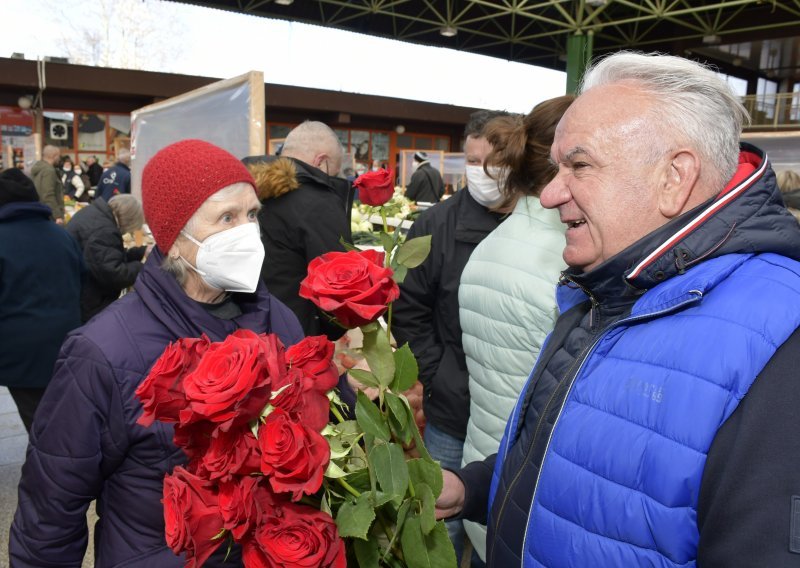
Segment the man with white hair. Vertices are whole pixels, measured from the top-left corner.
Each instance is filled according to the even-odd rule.
[[[42,159],[36,162],[32,167],[31,174],[40,202],[50,207],[53,219],[59,224],[63,224],[65,215],[63,186],[55,166],[60,160],[60,150],[57,146],[47,145],[42,150]]]
[[[334,131],[322,122],[306,121],[293,129],[286,138],[279,158],[268,156],[247,157],[244,161],[253,175],[263,207],[259,213],[265,256],[262,271],[262,277],[271,293],[287,305],[298,317],[306,335],[326,334],[333,341],[343,334],[344,330],[334,324],[309,301],[298,296],[300,282],[307,276],[307,264],[319,255],[333,251],[345,251],[342,241],[351,242],[350,211],[353,200],[352,186],[348,181],[338,177],[342,167],[343,149]]]
[[[131,175],[130,171],[131,155],[129,149],[121,148],[117,154],[117,163],[103,172],[100,182],[98,183],[95,196],[102,197],[107,203],[114,195],[125,194],[131,193]]]
[[[567,229],[563,257],[568,265],[557,293],[561,314],[511,415],[498,454],[445,475],[445,488],[437,503],[439,516],[488,521],[488,566],[564,567],[695,566],[710,567],[797,566],[800,558],[800,445],[794,432],[800,431],[800,392],[796,381],[800,350],[800,228],[784,207],[767,158],[759,149],[738,142],[747,113],[729,87],[711,70],[682,58],[624,52],[607,57],[587,72],[579,97],[562,118],[550,153],[559,173],[540,195],[543,207],[557,208]]]

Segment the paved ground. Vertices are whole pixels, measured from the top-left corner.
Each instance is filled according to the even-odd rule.
[[[5,568],[9,567],[8,554],[8,540],[9,528],[12,521],[17,502],[17,487],[19,480],[21,468],[25,458],[25,452],[28,438],[13,401],[6,388],[0,386],[0,568]],[[83,564],[84,568],[91,568],[93,553],[91,547],[92,540],[90,535],[90,544],[86,559]],[[95,520],[92,506],[90,507],[89,520],[91,528]]]

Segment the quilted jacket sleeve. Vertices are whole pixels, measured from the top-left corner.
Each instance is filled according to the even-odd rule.
[[[14,568],[80,567],[87,544],[86,512],[89,505],[101,492],[104,478],[116,469],[125,454],[127,435],[121,398],[112,370],[95,345],[80,335],[73,335],[66,340],[56,365],[55,374],[37,411],[19,487],[19,503],[10,532],[9,549],[10,565]]]
[[[109,230],[95,231],[88,238],[85,246],[84,257],[88,267],[95,279],[106,288],[118,290],[132,286],[143,265],[139,260],[129,260],[119,233]]]

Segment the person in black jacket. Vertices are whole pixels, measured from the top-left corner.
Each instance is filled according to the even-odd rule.
[[[307,276],[307,264],[318,256],[331,251],[346,251],[343,242],[351,242],[350,217],[353,195],[351,183],[338,177],[342,164],[343,150],[335,133],[324,123],[309,121],[299,125],[288,134],[282,149],[280,158],[260,156],[245,158],[245,162],[254,177],[263,206],[259,215],[265,254],[262,276],[270,292],[290,308],[298,318],[306,335],[324,334],[334,341],[343,335],[344,330],[334,324],[308,300],[300,298],[298,294],[300,282]]]
[[[501,111],[479,111],[472,114],[465,128],[464,150],[467,164],[468,187],[422,213],[409,230],[408,239],[431,234],[431,252],[423,264],[411,270],[400,287],[401,293],[393,308],[393,332],[399,345],[408,342],[419,364],[419,376],[424,388],[423,408],[427,422],[424,434],[426,447],[432,456],[446,467],[460,468],[470,406],[468,376],[459,320],[458,289],[462,271],[474,249],[502,221],[502,216],[488,208],[502,200],[497,181],[486,176],[482,166],[492,148],[483,135],[483,129],[491,119],[509,114]],[[448,529],[459,557],[464,528],[459,522],[449,524]],[[493,200],[486,200],[483,189],[493,186],[496,192]]]
[[[445,191],[444,184],[440,173],[430,165],[429,158],[426,152],[418,151],[413,155],[413,163],[414,171],[405,192],[405,196],[409,199],[414,201],[421,202],[436,203],[440,201]]]
[[[102,198],[96,198],[92,204],[77,211],[67,225],[67,230],[77,241],[82,251],[89,273],[81,294],[81,318],[84,323],[108,306],[119,297],[122,290],[133,285],[142,267],[142,261],[147,251],[147,247],[143,246],[125,249],[122,235],[140,229],[143,223],[143,216],[141,204],[137,197],[127,194],[113,196],[108,203]]]
[[[80,289],[85,270],[78,246],[63,228],[50,221],[51,209],[41,204],[34,183],[18,169],[11,168],[0,173],[0,339],[0,384],[8,387],[26,430],[30,432],[35,411],[50,380],[60,347],[67,333],[80,325]]]

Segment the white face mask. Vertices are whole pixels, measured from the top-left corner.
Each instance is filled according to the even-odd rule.
[[[488,168],[494,178],[487,175],[482,166],[466,165],[467,188],[470,194],[478,203],[487,208],[493,207],[501,203],[503,197],[499,188],[504,182],[500,177],[500,170],[495,167]]]
[[[74,171],[74,173],[80,175],[82,172],[83,171],[79,168],[75,168]]]
[[[184,236],[199,247],[196,258],[196,268],[183,259],[211,287],[232,292],[254,292],[257,286],[265,253],[260,237],[259,224],[250,222],[214,234],[208,237],[201,243],[182,230]]]

